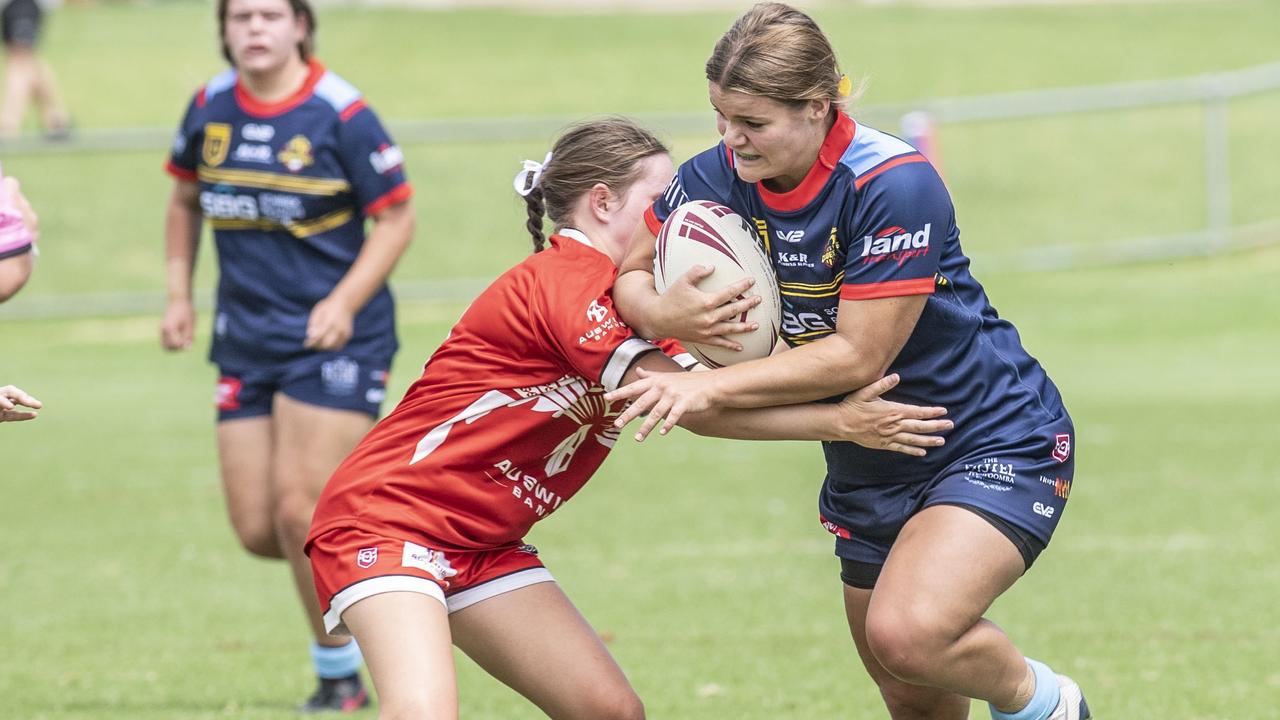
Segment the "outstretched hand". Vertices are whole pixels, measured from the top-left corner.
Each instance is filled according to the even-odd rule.
[[[24,421],[34,419],[37,415],[36,410],[42,408],[42,403],[19,388],[12,385],[0,387],[0,422]],[[19,407],[26,407],[32,410],[20,410]]]
[[[658,424],[662,422],[659,434],[664,435],[674,428],[684,413],[705,411],[713,406],[712,386],[708,379],[713,373],[653,372],[637,367],[636,372],[640,379],[605,395],[606,401],[632,400],[631,404],[619,415],[614,424],[619,429],[640,415],[648,414],[635,436],[637,442],[643,441]]]
[[[947,412],[945,408],[913,405],[884,400],[881,396],[899,384],[900,377],[895,373],[887,376],[846,396],[839,404],[843,432],[848,440],[868,448],[896,452],[917,457],[924,457],[927,448],[935,448],[944,445],[944,438],[934,434],[951,430],[954,426],[953,422],[942,418]]]

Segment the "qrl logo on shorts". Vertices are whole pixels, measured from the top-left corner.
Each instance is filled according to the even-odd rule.
[[[242,389],[243,385],[239,379],[227,376],[219,379],[216,387],[214,401],[217,409],[224,411],[234,411],[240,409],[239,395]]]
[[[1066,462],[1070,456],[1071,450],[1071,438],[1069,434],[1057,434],[1055,440],[1055,446],[1051,456],[1060,463]]]
[[[368,568],[372,566],[377,562],[378,554],[378,549],[376,548],[368,548],[360,549],[357,554],[357,565],[361,568]]]

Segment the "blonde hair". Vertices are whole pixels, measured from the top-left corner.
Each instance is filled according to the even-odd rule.
[[[525,226],[532,237],[535,254],[544,248],[543,217],[548,216],[556,229],[567,226],[574,207],[580,197],[598,183],[602,183],[621,196],[640,175],[642,161],[651,156],[670,153],[668,149],[651,133],[627,118],[614,116],[580,123],[569,128],[555,142],[551,151],[551,159],[543,169],[535,186],[523,188],[529,192],[525,197],[528,219]]]
[[[717,43],[705,66],[706,78],[724,91],[735,91],[792,104],[800,104],[814,100],[827,100],[840,107],[849,99],[848,84],[829,41],[811,17],[801,11],[782,3],[759,3],[739,17]]]

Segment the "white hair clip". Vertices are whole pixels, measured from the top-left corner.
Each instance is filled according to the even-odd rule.
[[[514,178],[513,185],[517,193],[523,197],[528,196],[533,189],[538,187],[542,173],[552,160],[552,153],[548,152],[542,163],[532,160],[524,160],[522,169]]]

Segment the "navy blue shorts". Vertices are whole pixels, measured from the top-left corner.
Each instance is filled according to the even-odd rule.
[[[35,45],[40,33],[42,11],[37,0],[11,0],[0,12],[0,35],[5,43],[30,47]]]
[[[1065,509],[1074,476],[1074,432],[1069,424],[1003,444],[991,444],[985,449],[954,462],[935,477],[921,482],[844,487],[830,477],[823,483],[824,505],[831,507],[830,497],[838,498],[840,517],[822,516],[822,525],[836,536],[835,554],[842,560],[842,574],[847,584],[867,588],[872,587],[895,539],[908,520],[924,508],[939,505],[954,505],[968,508],[995,526],[1018,548],[1028,569],[1050,540]]]
[[[390,358],[371,360],[354,358],[340,352],[318,352],[290,362],[265,367],[243,368],[221,365],[215,400],[219,421],[267,415],[271,414],[274,395],[278,392],[304,403],[333,409],[358,411],[377,417],[386,395],[385,389]]]

